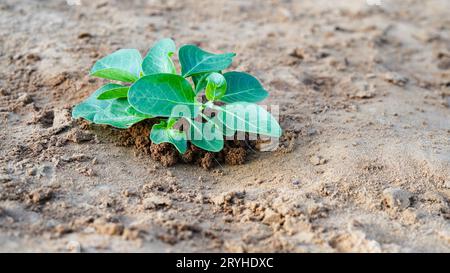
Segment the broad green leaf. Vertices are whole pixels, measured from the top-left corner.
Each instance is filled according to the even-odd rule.
[[[152,75],[144,76],[132,85],[128,93],[128,100],[132,106],[140,112],[154,116],[169,117],[176,117],[187,116],[192,117],[195,113],[196,105],[199,105],[195,100],[195,95],[189,82],[184,78],[178,75],[172,74],[154,74]]]
[[[192,78],[193,81],[195,86],[195,93],[198,94],[203,90],[206,88],[207,82],[206,80],[208,76],[212,74],[212,73],[216,73],[221,74],[221,71],[216,71],[218,72],[209,72],[193,75]]]
[[[240,101],[247,102],[257,102],[263,100],[268,96],[268,92],[264,89],[258,80],[249,74],[242,72],[233,72],[235,71],[223,74],[227,83],[227,89],[225,95],[219,100],[227,103],[240,102]]]
[[[132,107],[128,102],[127,98],[121,98],[117,99],[111,100],[112,102],[105,110],[100,112],[95,115],[94,119],[94,123],[101,124],[105,124],[124,129],[128,128],[137,123],[145,119],[152,118],[152,116],[141,113]]]
[[[220,127],[213,122],[209,120],[204,123],[198,121],[187,119],[190,124],[189,134],[189,139],[193,145],[208,151],[214,152],[218,152],[223,149],[224,143],[222,131]]]
[[[167,127],[172,128],[173,128],[175,124],[176,124],[179,119],[177,118],[170,117],[167,121]]]
[[[209,115],[207,112],[208,109],[207,109],[200,114],[204,119],[210,122],[213,122],[216,126],[218,129],[219,127],[222,132],[222,134],[228,137],[229,136],[233,136],[236,132],[236,130],[231,128],[229,128],[224,124],[223,120],[219,118],[219,116],[216,111],[212,111]],[[210,102],[209,102],[205,105],[208,107],[208,105],[215,105]],[[214,107],[209,107],[211,109]]]
[[[72,114],[72,118],[83,118],[92,122],[100,124],[107,124],[119,128],[129,128],[134,124],[148,118],[151,118],[151,116],[140,113],[130,106],[127,100],[123,98],[107,100],[98,100],[97,97],[106,90],[109,90],[113,84],[108,84],[97,90],[83,102],[74,107]]]
[[[91,70],[91,75],[97,77],[120,81],[125,82],[133,82],[140,78],[142,58],[140,53],[135,49],[121,49],[101,59],[96,62]]]
[[[233,130],[265,135],[273,137],[280,137],[282,132],[278,123],[272,115],[259,105],[245,102],[241,102],[239,103],[233,103],[222,106],[214,106],[215,109],[219,110],[217,116],[228,129]]]
[[[74,107],[72,111],[72,116],[74,119],[79,118],[83,118],[89,121],[93,122],[95,115],[99,112],[106,108],[112,102],[104,100],[98,100],[97,97],[104,92],[113,88],[115,88],[118,86],[115,84],[110,84],[105,85],[98,89],[92,94],[84,101]]]
[[[150,135],[150,138],[153,143],[158,144],[166,142],[173,144],[180,153],[183,154],[187,151],[187,138],[185,133],[173,128],[174,122],[168,122],[162,121],[158,124],[153,125]],[[176,122],[175,118],[171,120]]]
[[[213,72],[207,76],[205,80],[206,82],[205,94],[207,99],[210,101],[215,101],[223,97],[225,94],[227,88],[227,84],[223,75],[219,73]]]
[[[155,43],[153,47],[149,51],[143,61],[142,66],[143,71],[145,75],[148,75],[162,73],[167,73],[176,74],[175,66],[171,58],[176,50],[176,45],[172,39],[166,38],[167,39],[162,39]]]
[[[214,72],[222,70],[227,68],[232,64],[232,60],[235,55],[234,53],[215,54],[207,52],[194,45],[185,45],[179,49],[179,57],[182,69],[182,76],[187,77],[206,72]]]
[[[97,99],[102,100],[114,99],[119,98],[126,98],[129,88],[129,86],[125,86],[117,84],[110,84],[111,89],[106,90],[97,97]]]
[[[197,94],[201,92],[206,86],[206,81],[205,79],[212,73],[206,72],[208,73],[203,73],[191,76],[194,83],[195,89],[195,93]]]

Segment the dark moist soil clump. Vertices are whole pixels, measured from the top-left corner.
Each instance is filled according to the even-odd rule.
[[[153,124],[152,120],[147,120],[133,126],[129,129],[121,133],[119,139],[119,144],[125,146],[134,146],[138,154],[145,155],[150,155],[152,159],[158,161],[164,166],[172,166],[178,163],[183,163],[196,164],[206,169],[209,169],[221,164],[238,165],[245,163],[249,150],[255,149],[255,141],[245,140],[226,140],[223,151],[217,152],[209,152],[188,143],[188,149],[185,154],[180,154],[173,145],[168,143],[156,144],[152,143],[149,138],[150,130]]]

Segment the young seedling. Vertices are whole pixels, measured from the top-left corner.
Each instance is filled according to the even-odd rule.
[[[172,58],[177,48],[172,39],[162,39],[155,43],[143,59],[136,49],[121,49],[97,61],[91,70],[92,76],[118,81],[123,83],[110,83],[103,86],[81,103],[74,107],[72,114],[73,118],[83,118],[97,124],[106,124],[120,129],[128,128],[144,119],[158,119],[159,123],[153,125],[149,138],[156,144],[167,142],[173,144],[180,153],[187,152],[188,142],[207,151],[218,152],[224,148],[224,137],[233,136],[238,132],[244,132],[264,135],[277,138],[281,136],[281,129],[274,117],[263,108],[255,103],[264,100],[269,95],[257,79],[247,73],[234,71],[223,73],[232,63],[235,53],[215,54],[207,52],[194,45],[184,45],[177,51],[181,66],[181,74],[178,74]],[[179,128],[178,124],[183,124],[183,131]],[[193,81],[194,89],[189,81],[189,78]]]

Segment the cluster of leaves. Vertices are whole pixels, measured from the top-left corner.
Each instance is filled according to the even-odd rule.
[[[177,71],[172,59],[176,49],[174,41],[170,39],[162,39],[155,43],[144,58],[136,49],[121,49],[97,61],[91,70],[92,76],[118,81],[122,84],[110,83],[102,86],[83,102],[74,107],[72,114],[73,118],[83,118],[97,124],[106,124],[119,128],[127,128],[145,119],[158,118],[160,122],[152,127],[150,135],[151,141],[157,144],[165,142],[172,143],[180,153],[186,153],[188,140],[194,145],[203,149],[216,152],[222,150],[224,143],[224,136],[231,136],[239,131],[277,137],[281,136],[281,129],[275,119],[262,107],[255,104],[269,95],[256,78],[244,72],[221,72],[231,65],[235,53],[213,54],[205,51],[194,45],[184,45],[179,49],[178,54],[181,66],[181,76]],[[179,121],[187,121],[187,130],[178,128]],[[205,114],[208,109],[213,111],[215,116]],[[187,79],[192,78],[194,89]],[[204,93],[206,99],[202,99]]]

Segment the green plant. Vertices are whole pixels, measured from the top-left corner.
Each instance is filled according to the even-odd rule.
[[[160,121],[151,128],[150,139],[157,144],[165,142],[172,143],[181,154],[187,151],[187,141],[203,149],[216,152],[222,150],[224,143],[224,136],[233,136],[238,131],[277,137],[281,136],[281,128],[271,114],[255,103],[265,99],[268,95],[258,80],[249,74],[242,72],[221,72],[231,65],[235,53],[213,54],[205,51],[194,45],[185,45],[180,48],[178,54],[181,66],[181,75],[178,74],[172,57],[177,49],[172,39],[162,39],[155,43],[143,59],[136,49],[121,49],[97,61],[91,70],[92,76],[123,82],[121,84],[109,83],[97,90],[83,102],[74,107],[72,114],[73,118],[83,118],[93,123],[110,125],[119,128],[128,128],[142,120],[156,118]],[[191,78],[195,88],[193,88],[187,78]],[[206,99],[202,99],[203,90]],[[184,124],[182,130],[178,124]]]

